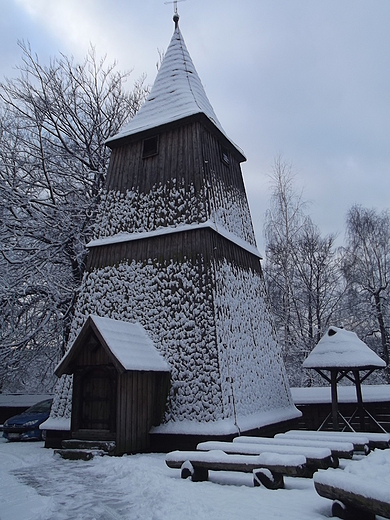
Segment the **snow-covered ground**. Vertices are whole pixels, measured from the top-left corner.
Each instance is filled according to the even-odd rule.
[[[180,479],[179,470],[172,470],[165,466],[164,455],[158,454],[95,458],[91,461],[66,461],[54,455],[52,450],[43,448],[43,443],[10,443],[0,438],[0,520],[110,520],[177,520],[189,519],[226,520],[270,520],[274,519],[293,520],[323,520],[331,517],[331,501],[318,496],[314,489],[312,479],[286,478],[286,488],[282,490],[270,490],[252,487],[251,475],[217,472],[211,473],[210,481],[198,483]],[[379,457],[382,463],[385,456],[390,469],[390,450],[371,454],[362,461],[366,465],[372,456],[373,465]],[[347,463],[359,465],[359,460]]]

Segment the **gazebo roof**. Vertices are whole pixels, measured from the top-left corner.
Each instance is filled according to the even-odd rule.
[[[82,347],[85,338],[90,331],[94,332],[102,346],[114,364],[120,372],[129,371],[148,371],[169,372],[170,368],[168,364],[157,350],[143,327],[138,323],[132,323],[91,315],[88,318],[79,334],[55,370],[56,375],[60,376],[66,373],[72,373],[70,368],[73,361]]]
[[[384,368],[387,364],[362,341],[358,337],[355,333],[347,330],[331,326],[302,364],[304,368],[335,370],[360,370],[380,368]]]
[[[208,99],[203,86],[187,49],[182,35],[177,25],[156,77],[150,93],[145,102],[132,120],[117,134],[109,138],[106,142],[111,147],[114,142],[135,134],[157,128],[168,123],[172,123],[191,116],[202,114],[213,124],[234,147],[245,161],[244,153],[226,135]]]

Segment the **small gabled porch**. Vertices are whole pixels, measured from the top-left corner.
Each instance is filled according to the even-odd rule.
[[[160,423],[164,410],[169,387],[170,371],[169,366],[155,347],[142,326],[138,323],[131,323],[94,316],[89,316],[73,344],[58,366],[55,372],[59,378],[64,374],[73,375],[72,412],[71,421],[71,438],[83,441],[111,441],[115,443],[115,447],[110,454],[136,453],[148,451],[150,443],[149,434],[150,428]]]

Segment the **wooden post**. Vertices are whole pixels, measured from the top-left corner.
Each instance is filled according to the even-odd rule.
[[[360,419],[360,423],[361,431],[365,431],[365,414],[364,410],[362,394],[361,383],[358,370],[354,370],[353,372],[354,376],[356,389],[357,403]]]
[[[332,410],[332,417],[333,429],[337,431],[339,430],[338,417],[338,407],[337,384],[337,375],[338,371],[336,370],[331,370],[331,388]]]

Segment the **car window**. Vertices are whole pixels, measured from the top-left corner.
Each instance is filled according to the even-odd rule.
[[[51,405],[52,403],[52,399],[50,399],[38,403],[27,409],[25,413],[28,414],[42,413],[46,413],[50,412]]]

